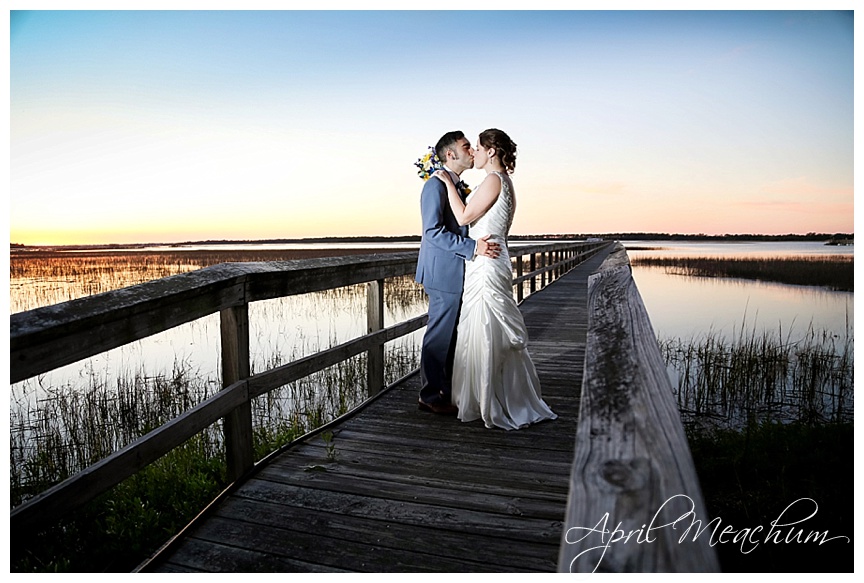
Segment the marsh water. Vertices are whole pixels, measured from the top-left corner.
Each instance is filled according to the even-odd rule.
[[[818,286],[802,286],[731,278],[693,277],[670,274],[664,268],[635,265],[633,275],[658,337],[695,338],[710,331],[730,335],[752,330],[769,329],[781,332],[783,336],[799,337],[810,328],[827,331],[840,337],[853,332],[854,310],[854,292],[835,291]],[[853,246],[828,246],[818,242],[693,243],[676,241],[631,242],[623,242],[632,260],[640,256],[743,257],[770,257],[783,258],[805,256],[834,255],[853,256]]]

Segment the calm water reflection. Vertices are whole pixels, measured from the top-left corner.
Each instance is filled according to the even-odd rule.
[[[663,337],[691,338],[709,331],[730,335],[750,331],[755,328],[782,332],[784,339],[789,333],[798,338],[810,327],[828,330],[842,337],[848,327],[851,333],[854,314],[853,293],[832,291],[817,287],[795,286],[736,279],[693,277],[666,274],[662,268],[634,266],[633,276],[645,304],[656,333]]]
[[[708,332],[730,334],[764,329],[796,337],[802,336],[810,326],[817,330],[826,330],[841,337],[853,331],[854,309],[854,293],[838,292],[815,286],[797,286],[739,279],[696,277],[668,274],[660,267],[634,266],[633,276],[657,334],[662,337],[692,338]],[[630,257],[646,256],[763,257],[783,257],[803,255],[852,255],[853,247],[834,247],[816,243],[691,243],[669,242],[625,242]],[[648,247],[656,248],[649,250],[634,250]]]

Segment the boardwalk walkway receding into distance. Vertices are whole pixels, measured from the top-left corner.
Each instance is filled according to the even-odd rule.
[[[419,376],[414,374],[332,428],[336,461],[329,461],[327,445],[317,434],[270,458],[247,479],[231,489],[141,570],[225,572],[277,571],[458,572],[556,571],[561,540],[578,417],[587,325],[586,304],[587,278],[609,253],[605,249],[552,284],[527,298],[521,306],[529,333],[529,348],[540,378],[544,398],[560,418],[517,431],[486,429],[481,422],[466,423],[417,410]]]

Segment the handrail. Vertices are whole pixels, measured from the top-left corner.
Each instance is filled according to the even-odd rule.
[[[12,315],[10,319],[11,378],[13,383],[220,311],[221,315],[223,390],[97,463],[28,500],[11,511],[11,531],[35,531],[94,498],[178,446],[220,418],[224,419],[229,481],[234,481],[253,467],[250,399],[366,351],[369,355],[368,393],[372,395],[383,389],[383,344],[423,327],[429,317],[425,314],[383,329],[383,279],[412,273],[416,267],[417,251],[289,261],[221,264],[121,289]],[[248,357],[248,306],[250,302],[340,287],[367,282],[369,334],[250,377]],[[609,242],[566,242],[535,245],[510,245],[509,250],[521,275],[523,257],[529,254],[532,266],[541,260],[545,266],[513,279],[515,285],[541,278],[540,287],[604,247]],[[522,298],[522,285],[517,293]]]
[[[587,343],[580,409],[567,509],[559,556],[558,572],[719,572],[716,555],[709,543],[711,534],[699,484],[669,378],[645,307],[633,279],[626,251],[619,243],[589,280]]]

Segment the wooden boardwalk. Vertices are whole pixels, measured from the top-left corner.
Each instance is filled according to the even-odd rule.
[[[562,533],[577,424],[587,325],[586,308],[587,276],[599,266],[609,251],[605,249],[557,281],[526,299],[521,306],[529,332],[529,347],[539,375],[545,400],[560,417],[519,431],[487,430],[481,422],[462,423],[455,419],[417,411],[418,375],[378,396],[360,411],[332,427],[337,462],[329,461],[326,443],[316,434],[272,458],[216,502],[140,571],[262,572],[320,571],[403,572],[481,572],[556,571]]]

